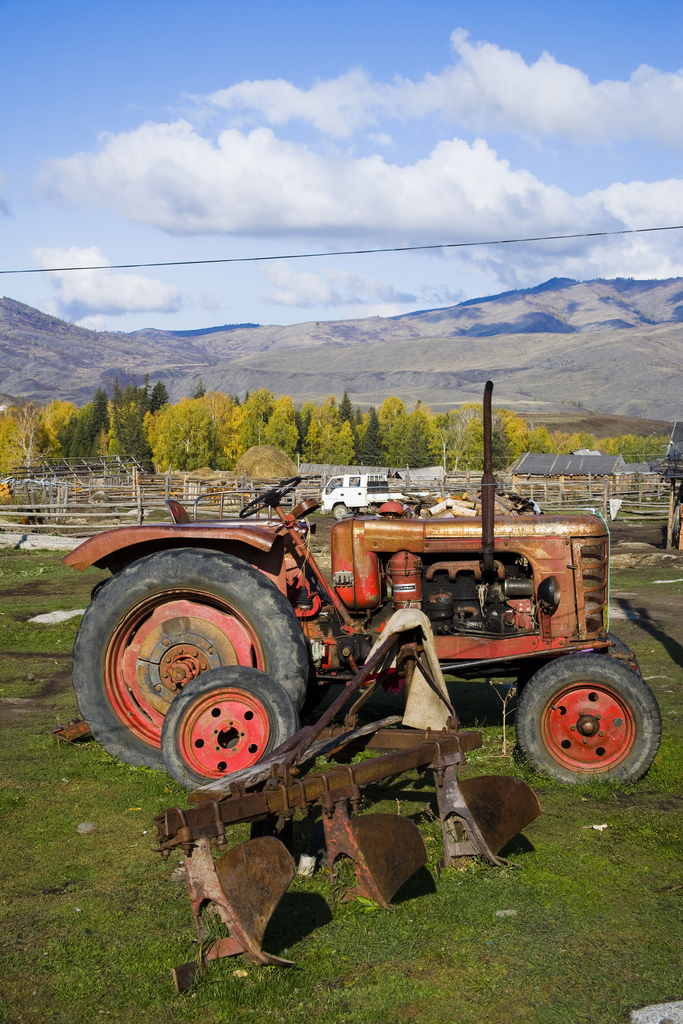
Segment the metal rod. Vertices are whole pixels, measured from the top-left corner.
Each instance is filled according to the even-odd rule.
[[[351,682],[344,689],[299,744],[293,754],[286,759],[286,763],[296,764],[306,750],[318,737],[322,731],[331,721],[348,700],[363,684],[396,641],[396,635],[392,633],[366,662]]]
[[[440,663],[442,672],[453,674],[458,674],[464,670],[472,668],[481,669],[483,673],[490,666],[501,665],[508,662],[515,662],[534,658],[567,655],[567,648],[557,649],[546,648],[541,650],[487,659],[449,662]],[[602,644],[594,644],[588,647],[571,649],[572,653],[586,653],[608,647],[610,645],[606,642]]]
[[[488,380],[485,386],[483,404],[483,433],[484,455],[483,473],[481,483],[483,572],[490,573],[494,572],[494,516],[495,482],[492,466],[492,422],[491,399],[494,384]]]
[[[278,505],[274,510],[289,533],[295,548],[304,565],[308,564],[321,585],[332,602],[335,609],[345,625],[353,629],[355,625],[348,610],[334,589],[329,583],[318,566],[312,552],[304,544],[294,526],[295,519],[285,514],[282,508]]]

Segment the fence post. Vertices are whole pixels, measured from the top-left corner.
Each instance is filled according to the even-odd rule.
[[[606,474],[604,477],[604,484],[603,507],[603,514],[606,519],[608,514],[609,500],[609,478]]]
[[[669,507],[667,527],[666,546],[667,550],[672,547],[673,521],[674,516],[675,498],[677,480],[671,478],[671,487],[669,499]]]

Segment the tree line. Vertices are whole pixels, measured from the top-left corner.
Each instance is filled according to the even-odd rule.
[[[346,391],[340,401],[330,394],[322,403],[306,402],[298,410],[289,396],[277,396],[262,387],[242,398],[206,389],[200,379],[193,395],[171,404],[166,386],[161,380],[152,386],[148,375],[142,384],[121,386],[116,379],[110,398],[102,387],[80,410],[73,402],[56,400],[42,407],[22,401],[0,413],[0,472],[7,475],[18,465],[46,456],[89,459],[105,455],[132,456],[146,469],[190,471],[206,466],[223,470],[233,469],[240,456],[253,445],[271,444],[304,462],[340,465],[383,465],[416,468],[438,464],[451,471],[483,468],[483,429],[481,404],[471,402],[436,415],[419,400],[410,412],[402,400],[394,396],[365,411],[354,407]],[[592,434],[551,431],[545,426],[534,427],[512,410],[499,408],[493,412],[493,457],[496,470],[510,465],[522,452],[569,453],[579,448],[599,448],[611,454],[622,454],[627,462],[660,457],[668,439],[664,434],[644,438],[629,434],[596,440]]]

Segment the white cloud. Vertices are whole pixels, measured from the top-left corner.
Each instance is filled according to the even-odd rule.
[[[379,303],[395,306],[415,303],[416,294],[399,292],[383,281],[333,268],[326,268],[321,276],[315,273],[294,271],[285,261],[278,261],[262,268],[263,276],[277,290],[265,296],[266,301],[279,305],[304,308],[324,306],[361,306]]]
[[[105,317],[100,314],[96,314],[83,317],[75,322],[77,326],[96,331],[102,331],[106,330],[107,325]]]
[[[392,137],[385,133],[380,133],[376,134],[370,133],[365,136],[370,140],[375,142],[379,145],[386,146],[390,146],[394,145]]]
[[[283,124],[293,119],[301,120],[335,137],[342,137],[367,124],[375,123],[375,110],[382,107],[383,86],[373,83],[363,69],[355,69],[335,79],[317,82],[310,90],[303,90],[282,79],[274,80],[244,81],[225,89],[219,90],[207,97],[209,103],[230,110],[256,110],[271,124]]]
[[[380,156],[360,157],[315,154],[302,144],[280,140],[268,128],[259,128],[246,135],[232,128],[221,133],[216,144],[196,132],[186,121],[169,124],[145,124],[130,132],[105,136],[99,153],[81,153],[46,165],[43,178],[46,189],[64,204],[106,207],[129,219],[177,234],[220,233],[270,237],[290,235],[325,237],[331,248],[345,238],[361,239],[363,244],[418,244],[643,227],[683,222],[683,180],[620,183],[576,197],[556,186],[543,183],[527,170],[514,169],[480,138],[471,144],[459,139],[439,142],[428,156],[406,166],[388,163]],[[135,308],[167,308],[180,300],[168,286],[126,274],[131,289],[145,292]],[[127,292],[112,276],[101,279],[110,291],[95,302],[98,311],[109,303],[118,309],[128,308],[122,296]],[[585,251],[596,243],[585,241],[542,246],[544,256]],[[678,249],[678,239],[661,235],[642,240],[643,249],[667,252]],[[63,280],[64,296],[85,285]]]
[[[184,304],[179,288],[141,275],[116,273],[109,269],[99,270],[84,269],[76,271],[56,271],[48,276],[56,290],[56,297],[60,314],[79,318],[79,324],[94,329],[102,329],[100,325],[104,323],[102,314],[117,315],[133,312],[177,312]],[[31,256],[41,268],[109,266],[110,262],[96,246],[86,248],[34,248]]]
[[[501,231],[530,233],[542,224],[548,231],[606,224],[604,202],[574,198],[558,187],[545,185],[526,170],[515,170],[481,139],[470,144],[458,139],[440,142],[428,156],[407,167],[388,163],[379,155],[357,158],[338,155],[323,157],[301,144],[278,139],[269,128],[259,128],[245,135],[232,128],[221,133],[216,144],[198,134],[185,120],[169,124],[145,124],[130,132],[106,136],[98,154],[81,153],[47,164],[42,181],[54,197],[69,205],[93,205],[112,209],[130,219],[179,234],[228,233],[269,236],[294,233],[367,236],[444,242],[456,236],[497,237]],[[681,184],[664,183],[675,191]],[[609,225],[619,226],[610,215]]]
[[[487,42],[470,43],[466,30],[456,28],[450,39],[460,61],[437,74],[428,73],[418,83],[398,77],[391,83],[372,81],[363,69],[355,69],[335,79],[317,82],[309,89],[301,89],[284,80],[245,81],[209,95],[210,104],[235,112],[254,111],[274,126],[298,119],[333,137],[344,137],[387,116],[401,120],[420,118],[433,114],[480,132],[489,129],[517,132],[526,136],[558,136],[585,143],[607,142],[636,136],[654,139],[674,147],[683,146],[683,71],[662,72],[643,63],[626,81],[604,80],[595,84],[578,68],[558,62],[545,51],[534,64],[527,64],[520,54]]]

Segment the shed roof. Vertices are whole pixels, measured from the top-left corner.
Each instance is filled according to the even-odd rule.
[[[612,475],[620,469],[625,463],[622,455],[565,455],[538,453],[523,453],[508,471],[517,475],[552,476],[586,476],[590,474],[596,476]]]

